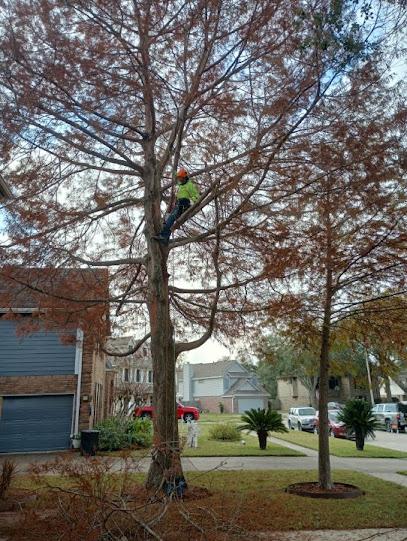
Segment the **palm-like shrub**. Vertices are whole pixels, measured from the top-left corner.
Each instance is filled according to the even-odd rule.
[[[258,437],[260,449],[265,450],[267,446],[267,437],[270,432],[288,432],[282,420],[282,416],[277,411],[269,409],[255,409],[253,408],[244,412],[240,419],[246,424],[236,427],[241,431],[245,430],[250,431],[255,431]]]
[[[378,428],[378,424],[371,411],[371,406],[367,401],[359,399],[353,399],[348,401],[342,411],[338,415],[338,420],[344,424],[349,435],[355,435],[356,446],[357,450],[363,451],[365,440],[367,436],[375,437],[374,431]]]

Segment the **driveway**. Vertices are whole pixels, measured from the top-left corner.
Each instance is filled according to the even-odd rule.
[[[403,433],[388,433],[384,431],[375,431],[375,439],[367,438],[366,442],[377,446],[389,449],[407,452],[407,432]]]

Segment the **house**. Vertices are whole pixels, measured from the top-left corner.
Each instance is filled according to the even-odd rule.
[[[177,370],[177,393],[179,397],[185,404],[198,402],[203,410],[207,409],[212,412],[219,412],[219,403],[223,404],[225,412],[234,413],[240,413],[252,408],[266,408],[269,396],[265,389],[260,385],[255,376],[236,360],[196,364],[186,363]]]
[[[277,398],[279,401],[281,411],[287,411],[293,407],[312,405],[316,405],[308,388],[302,383],[300,378],[294,375],[287,375],[282,377],[277,378]],[[362,397],[368,397],[368,390],[357,388],[351,375],[338,377],[336,376],[331,376],[329,382],[328,401],[337,402],[344,402],[351,398]]]
[[[108,274],[106,270],[71,269],[52,269],[2,268],[0,275],[0,452],[23,452],[61,450],[70,448],[70,435],[92,427],[109,413],[109,403],[106,388],[112,376],[106,373],[106,357],[98,345],[108,334]],[[101,299],[100,305],[95,303],[95,299]]]
[[[135,403],[152,404],[153,384],[153,373],[151,353],[149,347],[146,345],[141,346],[136,352],[123,356],[126,352],[131,351],[137,341],[133,336],[123,336],[121,337],[112,337],[108,340],[106,348],[109,353],[116,352],[122,356],[109,355],[108,360],[115,372],[114,385],[114,389],[115,397],[121,401],[127,402],[127,407]]]

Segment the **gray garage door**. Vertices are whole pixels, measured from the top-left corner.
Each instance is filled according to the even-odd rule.
[[[50,396],[20,397],[4,397],[2,401],[0,421],[0,452],[20,452],[60,450],[70,448],[70,440],[73,400],[73,395],[54,395]]]
[[[264,403],[263,399],[253,398],[246,398],[244,399],[238,399],[238,411],[239,413],[243,413],[245,411],[253,408],[256,409],[260,408],[264,408]]]

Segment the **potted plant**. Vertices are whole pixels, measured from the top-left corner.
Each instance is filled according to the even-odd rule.
[[[75,449],[79,449],[81,444],[81,434],[72,434],[71,437],[72,447]]]

